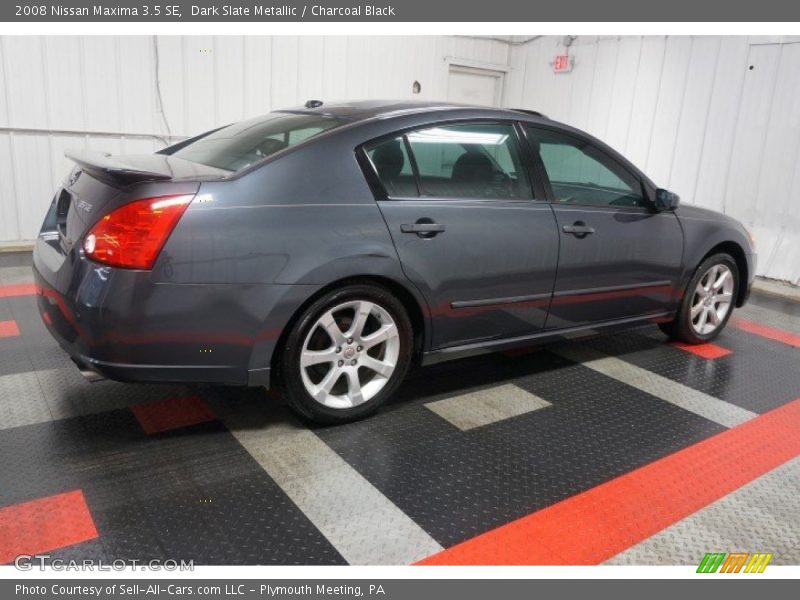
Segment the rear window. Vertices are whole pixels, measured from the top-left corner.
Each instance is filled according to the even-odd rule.
[[[338,119],[316,115],[272,113],[266,116],[236,123],[216,131],[176,151],[173,156],[197,163],[231,171],[239,171],[273,154],[342,124]]]

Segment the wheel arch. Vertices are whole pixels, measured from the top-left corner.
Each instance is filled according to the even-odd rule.
[[[739,276],[739,282],[735,306],[740,307],[743,305],[747,297],[747,284],[749,276],[747,259],[743,248],[735,241],[728,240],[719,243],[712,247],[697,263],[695,270],[709,257],[715,254],[724,252],[733,257],[736,263]]]
[[[424,348],[425,340],[430,339],[429,329],[430,324],[423,307],[423,300],[417,297],[406,285],[388,277],[370,274],[350,276],[333,281],[322,287],[309,297],[294,311],[284,327],[274,348],[270,364],[272,373],[277,375],[280,371],[277,367],[284,350],[288,335],[306,309],[318,299],[328,292],[347,285],[364,284],[373,285],[385,288],[398,298],[406,310],[411,321],[414,341],[412,364],[419,364]]]

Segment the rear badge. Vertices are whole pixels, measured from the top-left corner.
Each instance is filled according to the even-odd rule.
[[[83,200],[78,200],[76,204],[77,208],[86,212],[86,213],[90,213],[93,209],[93,205]]]
[[[80,176],[82,172],[82,170],[78,169],[74,171],[73,171],[68,180],[68,187],[70,187],[76,183]]]

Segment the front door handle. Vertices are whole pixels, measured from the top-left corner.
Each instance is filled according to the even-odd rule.
[[[575,235],[576,237],[581,238],[585,237],[590,234],[593,234],[596,230],[592,227],[587,225],[582,221],[577,221],[571,225],[564,225],[562,228],[563,232]]]
[[[419,219],[416,223],[410,224],[401,224],[400,228],[402,233],[415,233],[420,237],[429,238],[445,231],[445,226],[431,221],[430,219]]]

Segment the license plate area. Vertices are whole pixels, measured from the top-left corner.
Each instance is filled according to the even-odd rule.
[[[56,229],[58,233],[59,240],[62,250],[68,252],[71,243],[67,236],[67,221],[69,212],[73,199],[72,195],[67,189],[62,189],[58,194],[56,205]]]
[[[72,195],[66,189],[62,189],[58,195],[56,206],[56,228],[62,236],[66,236],[66,230],[67,218],[72,201]]]

